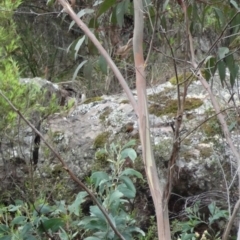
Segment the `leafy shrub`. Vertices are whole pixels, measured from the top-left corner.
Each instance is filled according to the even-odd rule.
[[[57,201],[52,205],[45,199],[39,199],[33,203],[27,203],[16,199],[15,203],[8,206],[0,206],[0,240],[21,239],[28,239],[32,240],[39,239],[45,239],[59,236],[60,240],[75,239],[84,239],[88,240],[99,239],[118,239],[114,232],[110,227],[103,214],[100,210],[97,205],[89,205],[89,215],[84,215],[82,206],[87,200],[87,192],[79,192],[73,202],[68,205],[65,200]],[[142,179],[142,175],[133,169],[123,167],[127,159],[133,162],[136,158],[136,153],[132,147],[136,142],[131,141],[122,148],[112,143],[109,149],[104,149],[109,156],[116,156],[107,160],[111,163],[111,173],[101,172],[93,172],[90,178],[87,179],[93,190],[98,200],[107,212],[109,217],[120,233],[127,239],[132,239],[136,236],[140,235],[144,236],[144,232],[139,229],[136,225],[136,221],[133,216],[130,206],[135,198],[136,191],[133,181],[138,178]]]
[[[220,235],[220,231],[216,231],[214,227],[213,226],[220,223],[220,220],[223,220],[225,222],[228,218],[228,213],[226,210],[222,210],[216,206],[215,202],[212,203],[208,205],[209,214],[208,218],[203,214],[200,213],[200,202],[196,202],[194,206],[186,209],[187,216],[188,220],[186,221],[182,221],[174,220],[172,223],[172,235],[176,237],[177,236],[178,237],[173,239],[184,240],[219,240],[221,239]],[[205,231],[202,233],[198,232],[198,230],[197,230],[200,225],[204,225]],[[220,225],[216,228],[220,229],[224,226]]]

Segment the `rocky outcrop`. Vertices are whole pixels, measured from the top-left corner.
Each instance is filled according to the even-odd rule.
[[[44,136],[56,149],[72,170],[81,178],[85,176],[92,170],[96,160],[95,154],[98,149],[114,141],[125,143],[129,139],[138,137],[138,124],[136,116],[124,93],[116,95],[91,98],[75,106],[68,112],[59,111],[49,116],[42,122],[40,130]],[[178,168],[177,180],[178,184],[174,186],[174,192],[181,195],[187,196],[207,191],[218,191],[225,192],[226,187],[223,174],[227,180],[233,176],[235,167],[232,155],[224,139],[218,122],[214,114],[209,97],[198,81],[193,81],[189,86],[183,119],[183,124],[181,132],[181,148],[179,158],[177,162]],[[157,163],[159,169],[166,168],[171,151],[173,132],[171,125],[176,114],[177,97],[175,85],[168,82],[158,86],[148,89],[151,130],[154,152]],[[21,138],[14,147],[5,148],[5,152],[13,152],[5,158],[5,162],[14,157],[19,159],[30,160],[34,135],[31,129],[26,126],[21,131]],[[46,171],[46,166],[53,171],[58,161],[47,149],[41,141],[39,151],[39,158],[36,173],[41,172],[43,177],[48,177],[51,171]],[[236,102],[229,101],[231,94],[220,85],[219,81],[217,76],[213,84],[213,90],[222,108],[232,107]],[[238,136],[238,118],[232,108],[230,112],[225,112],[235,145],[239,143]],[[56,91],[60,91],[58,87],[48,82]],[[140,145],[137,152],[141,155]],[[0,161],[4,162],[2,156]],[[133,90],[136,99],[136,94]]]

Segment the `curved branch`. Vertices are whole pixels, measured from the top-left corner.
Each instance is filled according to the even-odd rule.
[[[65,12],[69,14],[70,16],[89,38],[97,48],[104,57],[106,60],[109,66],[112,70],[122,86],[129,100],[132,105],[135,112],[138,115],[137,103],[133,95],[124,78],[119,70],[107,52],[102,46],[98,40],[95,36],[90,30],[75,13],[69,4],[66,0],[58,0],[59,2],[63,7]]]

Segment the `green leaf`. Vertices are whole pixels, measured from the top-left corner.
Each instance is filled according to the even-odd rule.
[[[226,47],[220,47],[218,50],[219,59],[222,60],[224,57],[225,59],[226,54],[230,53],[229,52],[229,49]]]
[[[136,190],[134,185],[132,181],[128,176],[122,175],[119,179],[123,181],[127,187],[127,188],[133,192],[135,193],[133,194],[136,194]]]
[[[230,1],[230,3],[238,10],[240,10],[237,3],[235,2],[237,1],[231,0]]]
[[[222,11],[218,8],[216,8],[214,7],[213,9],[215,13],[216,17],[218,21],[219,26],[221,29],[221,27],[225,22],[225,17]]]
[[[51,212],[52,210],[53,209],[49,206],[43,203],[44,204],[40,204],[38,207],[38,210],[40,213],[45,215]]]
[[[1,233],[5,234],[10,232],[10,229],[5,225],[1,224],[0,227],[0,233]]]
[[[232,54],[230,54],[225,58],[226,60],[226,65],[229,69],[230,75],[230,81],[232,87],[235,83],[236,78],[238,73],[239,68],[237,64],[235,62],[234,58]]]
[[[50,230],[50,229],[54,232],[58,231],[60,227],[63,227],[64,225],[64,221],[60,218],[51,218],[53,219],[45,220],[46,221],[42,222],[43,226],[40,225],[39,228],[40,231],[45,232],[46,230]]]
[[[90,206],[90,212],[91,216],[94,216],[100,219],[101,221],[102,219],[105,223],[106,220],[105,217],[102,212],[99,208],[98,206]]]
[[[7,236],[0,237],[0,240],[12,240],[12,236],[11,235],[7,235]]]
[[[209,79],[213,76],[214,76],[216,69],[216,59],[214,57],[210,56],[208,56],[206,60],[205,69],[204,71],[206,80],[209,81]]]
[[[78,193],[78,194],[75,200],[72,204],[68,206],[68,209],[72,215],[73,212],[76,216],[79,216],[80,205],[85,201],[85,197],[88,195],[87,192],[83,191],[85,192],[82,192]]]
[[[94,10],[93,9],[89,9],[85,8],[87,9],[83,9],[77,13],[77,15],[79,19],[86,14],[90,14],[94,12]],[[72,21],[69,26],[69,30],[72,30],[70,29],[74,26],[75,22],[76,21]]]
[[[61,240],[69,240],[69,239],[68,235],[64,229],[60,227],[60,231],[59,236]]]
[[[126,12],[128,8],[129,0],[124,0],[126,1],[123,1],[117,4],[116,9],[116,14],[117,22],[120,27],[122,27],[124,23],[124,15]]]
[[[101,55],[99,58],[99,59],[98,63],[101,71],[105,74],[107,74],[107,63],[105,58]]]
[[[100,6],[99,11],[98,9],[97,17],[101,16],[103,13],[104,13],[116,3],[116,0],[105,0]]]
[[[91,176],[91,180],[95,186],[95,188],[99,186],[100,182],[103,180],[109,181],[109,177],[107,173],[100,171],[96,172],[94,172]]]
[[[123,149],[135,146],[136,145],[136,141],[137,140],[133,139],[131,140],[122,147],[122,149]]]
[[[133,169],[129,168],[126,169],[121,172],[121,177],[122,175],[133,176],[137,176],[135,177],[139,178],[143,179],[142,174],[139,172]]]
[[[121,192],[122,192],[124,196],[130,199],[131,199],[135,198],[136,192],[137,191],[133,191],[128,188],[125,184],[122,184],[118,185],[117,189]]]
[[[223,85],[225,79],[226,73],[226,66],[223,60],[222,60],[218,62],[217,65],[218,70],[220,78],[222,85],[223,87],[224,83]]]
[[[136,151],[134,149],[130,148],[125,148],[121,153],[121,159],[126,159],[128,156],[134,163],[134,161],[137,157]]]
[[[79,50],[83,43],[85,39],[85,34],[84,36],[80,38],[75,46],[74,51],[75,49],[75,54],[74,55],[76,61]]]
[[[163,5],[163,11],[165,11],[169,3],[169,0],[166,0]]]
[[[85,61],[81,62],[81,64],[79,64],[75,71],[73,75],[72,81],[74,81],[76,78],[79,71],[82,67],[87,61],[88,60],[83,60]]]
[[[26,217],[24,216],[19,216],[15,217],[11,223],[11,225],[14,225],[12,226],[16,225],[21,224],[21,225],[25,223]]]
[[[116,211],[118,209],[120,202],[120,198],[122,198],[124,196],[123,193],[117,190],[116,190],[110,194],[109,199],[109,204],[110,208],[113,208],[114,207]]]

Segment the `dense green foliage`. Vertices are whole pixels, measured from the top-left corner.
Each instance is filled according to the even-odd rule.
[[[7,97],[25,116],[31,120],[31,113],[37,113],[40,120],[59,110],[57,98],[54,94],[46,100],[48,93],[40,87],[35,85],[24,85],[19,83],[19,75],[43,76],[57,82],[71,79],[80,81],[81,85],[87,85],[91,96],[98,90],[105,91],[109,88],[105,82],[113,86],[114,92],[120,89],[114,86],[114,78],[109,71],[105,59],[99,53],[87,37],[62,13],[55,23],[56,28],[47,28],[45,35],[37,31],[32,25],[35,20],[41,18],[39,25],[49,26],[44,24],[44,7],[40,7],[39,15],[31,16],[31,20],[18,21],[17,26],[13,19],[13,10],[19,6],[21,1],[4,0],[0,2],[0,89]],[[75,200],[71,202],[67,198],[50,200],[46,197],[38,197],[32,202],[25,200],[16,200],[10,205],[0,205],[0,239],[47,239],[51,237],[58,237],[62,239],[80,239],[84,238],[89,240],[104,239],[117,239],[114,232],[110,227],[99,208],[91,202],[87,207],[87,211],[83,206],[88,200],[86,192],[80,192],[75,196]],[[207,80],[211,81],[215,73],[219,73],[222,85],[234,86],[239,73],[238,59],[240,20],[239,8],[236,1],[222,1],[221,5],[218,0],[210,1],[188,1],[188,17],[191,33],[197,39],[204,37],[213,44],[212,39],[223,36],[209,51],[205,50],[195,42],[196,59],[200,62]],[[142,181],[142,175],[134,169],[126,168],[126,160],[135,161],[136,153],[133,148],[133,141],[122,147],[113,144],[108,148],[102,149],[96,154],[104,163],[109,162],[111,167],[110,173],[101,171],[93,172],[86,182],[95,194],[100,203],[107,211],[114,224],[126,239],[152,239],[156,236],[155,219],[151,218],[151,225],[148,232],[144,233],[137,225],[138,221],[135,215],[134,202],[136,195],[136,181]],[[171,75],[173,71],[169,66],[171,57],[181,66],[188,54],[186,48],[182,48],[185,37],[185,26],[184,16],[180,7],[173,1],[166,1],[160,4],[156,1],[146,0],[144,9],[146,26],[144,44],[146,57],[148,52],[152,34],[156,33],[153,39],[150,60],[146,68],[153,80],[160,78]],[[89,2],[78,10],[78,16],[82,18],[114,59],[123,72],[129,84],[134,77],[131,53],[119,55],[118,50],[132,37],[133,17],[133,4],[131,0],[113,1],[94,1]],[[172,224],[173,237],[183,240],[202,239],[219,239],[224,226],[219,227],[219,232],[215,231],[214,226],[219,219],[225,223],[228,216],[225,210],[221,210],[212,203],[208,205],[209,217],[202,216],[198,205],[188,209],[185,220],[175,220]],[[13,133],[17,115],[4,99],[0,96],[0,131],[2,138],[7,131]],[[60,34],[60,26],[65,26],[64,32],[69,27],[69,34]],[[199,234],[198,228],[203,223],[205,227],[205,233]],[[192,74],[192,65],[186,65],[183,69]],[[60,53],[67,52],[71,59],[66,60]],[[169,46],[173,48],[175,56],[170,55]],[[49,17],[45,23],[53,23],[53,18]],[[105,143],[100,143],[94,147],[102,147]],[[68,39],[72,32],[74,41]],[[229,70],[230,79],[225,78]],[[64,44],[60,45],[60,38]],[[164,72],[164,63],[167,70]],[[51,41],[45,40],[52,37]]]
[[[83,208],[83,204],[88,200],[86,192],[79,192],[72,203],[67,203],[64,199],[50,203],[47,198],[39,198],[33,203],[29,203],[18,200],[15,200],[15,203],[8,206],[0,206],[0,239],[13,239],[47,239],[48,236],[54,237],[58,235],[61,240],[74,239],[98,240],[103,239],[118,239],[114,232],[110,227],[98,206],[87,203]],[[135,145],[135,141],[131,141],[121,148],[119,145],[111,144],[110,148],[104,150],[109,158],[110,165],[112,170],[110,174],[101,171],[92,173],[91,177],[86,180],[96,195],[98,200],[108,213],[111,220],[123,236],[127,239],[132,240],[133,236],[146,235],[136,225],[136,221],[134,218],[133,209],[130,207],[133,202],[136,195],[136,189],[133,182],[137,179],[142,179],[142,175],[134,169],[123,167],[127,158],[131,161],[136,160],[136,153],[132,147]],[[112,158],[115,154],[116,158]]]
[[[18,79],[19,77],[19,72],[17,64],[14,60],[12,56],[14,52],[18,50],[19,46],[18,41],[18,37],[16,34],[16,29],[15,24],[12,18],[13,13],[12,11],[17,8],[21,1],[14,1],[14,3],[11,1],[1,1],[0,6],[1,10],[0,19],[0,89],[16,107],[22,110],[23,108],[23,101],[25,93],[25,87],[21,86]],[[12,124],[14,119],[16,118],[16,113],[14,113],[8,103],[0,96],[0,119],[1,117],[0,126],[0,130],[1,132]]]

